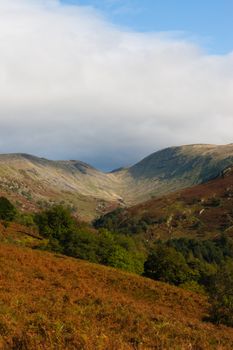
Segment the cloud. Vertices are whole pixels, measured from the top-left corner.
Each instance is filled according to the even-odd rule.
[[[172,33],[151,33],[145,34],[127,31],[112,25],[91,7],[69,6],[53,0],[0,0],[0,152],[28,152],[55,159],[68,158],[81,159],[103,168],[109,168],[132,163],[148,153],[166,146],[188,143],[232,143],[233,115],[233,54],[218,56],[210,56],[199,47],[186,38],[178,37]]]
[[[101,8],[103,10],[107,11],[107,13],[109,13],[114,16],[121,15],[126,15],[126,14],[130,15],[134,15],[142,12],[143,10],[142,4],[139,5],[136,0],[90,0],[89,2],[94,6],[97,8]]]

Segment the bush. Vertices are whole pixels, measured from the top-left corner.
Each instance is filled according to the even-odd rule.
[[[17,223],[18,223],[27,227],[34,227],[35,225],[34,218],[35,217],[31,214],[18,213],[17,217],[16,218]]]
[[[143,273],[144,260],[144,255],[138,251],[135,243],[132,238],[111,233],[105,229],[95,230],[86,224],[76,222],[72,217],[70,211],[60,206],[56,206],[52,208],[36,215],[35,220],[39,228],[40,234],[49,239],[48,240],[47,249],[67,255],[76,258],[88,260],[95,263],[98,263],[114,267],[141,274]]]
[[[0,197],[0,220],[11,221],[15,218],[17,211],[16,213],[16,209],[14,206],[8,199],[4,197]]]
[[[60,239],[64,233],[74,227],[75,223],[74,219],[73,219],[69,210],[61,206],[55,206],[43,212],[35,215],[35,222],[38,226],[40,234],[43,236],[48,238],[51,237],[54,239]]]
[[[162,245],[158,245],[153,252],[149,255],[147,260],[144,265],[144,272],[145,276],[158,280],[169,283],[177,285],[184,283],[192,278],[192,271],[187,264],[183,255],[175,250],[174,248]]]
[[[205,295],[206,293],[205,288],[197,282],[193,280],[186,282],[180,285],[179,287],[183,288],[183,289],[191,291],[196,293]]]
[[[210,293],[210,301],[211,305],[210,312],[210,316],[212,321],[218,324],[222,323],[229,326],[233,326],[233,262],[229,261],[219,269],[213,279],[209,293]]]
[[[94,233],[87,229],[81,228],[77,228],[67,232],[60,241],[61,246],[64,254],[81,259],[89,260],[89,261],[125,270],[131,272],[142,274],[143,270],[144,258],[143,254],[133,251],[131,245],[126,243],[126,237],[122,242],[119,236],[112,234],[106,230],[102,230]]]

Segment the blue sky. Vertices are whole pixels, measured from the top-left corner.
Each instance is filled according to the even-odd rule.
[[[60,0],[64,3],[69,3],[92,6],[101,11],[109,20],[115,24],[133,29],[133,30],[145,32],[158,31],[178,31],[183,32],[194,40],[199,42],[202,47],[209,53],[216,54],[224,54],[233,51],[233,40],[232,36],[233,30],[233,0]]]

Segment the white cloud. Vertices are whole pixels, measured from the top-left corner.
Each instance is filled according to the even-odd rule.
[[[142,156],[159,148],[175,144],[202,142],[211,143],[225,143],[232,142],[233,117],[233,55],[211,56],[204,53],[199,47],[184,39],[176,38],[172,33],[144,34],[127,32],[108,23],[96,12],[90,8],[60,5],[57,0],[0,0],[0,152],[25,152],[34,153],[52,158],[79,158],[101,166],[117,166],[133,162]]]

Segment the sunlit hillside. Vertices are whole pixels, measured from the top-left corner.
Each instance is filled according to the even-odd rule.
[[[11,198],[20,209],[26,211],[33,211],[45,208],[58,203],[68,206],[81,218],[88,221],[110,211],[119,206],[129,206],[156,197],[198,184],[205,182],[219,175],[221,171],[233,163],[233,144],[223,146],[209,145],[192,145],[168,148],[152,154],[133,166],[108,173],[100,171],[85,163],[76,160],[66,161],[53,161],[25,154],[12,154],[0,155],[0,194]]]
[[[0,348],[29,350],[34,349],[85,349],[89,350],[130,349],[233,349],[233,328],[219,327],[203,321],[208,313],[208,305],[205,297],[131,274],[62,256],[32,250],[11,245],[0,244],[0,276],[1,280],[0,295]]]
[[[143,234],[146,239],[150,241],[157,239],[168,239],[180,237],[185,237],[202,239],[215,238],[221,234],[225,234],[231,238],[233,235],[233,214],[232,210],[233,198],[233,167],[228,167],[217,178],[202,184],[191,187],[159,198],[155,198],[132,207],[115,211],[104,216],[96,222],[98,227],[104,227],[117,232],[132,234]]]

